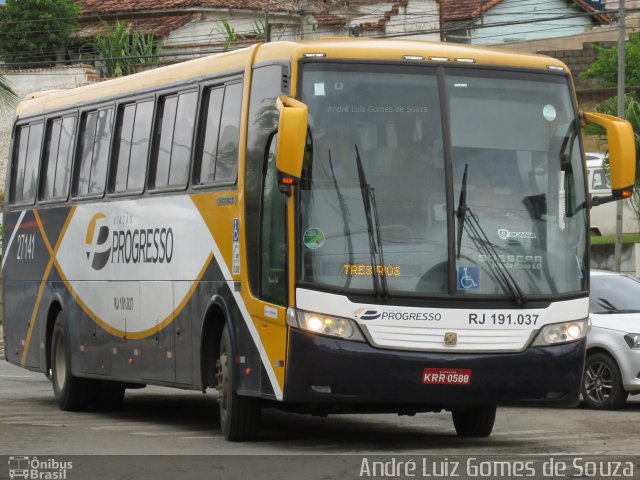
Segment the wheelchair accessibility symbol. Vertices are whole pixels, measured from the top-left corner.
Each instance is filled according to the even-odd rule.
[[[480,266],[457,266],[457,286],[458,290],[480,290]]]

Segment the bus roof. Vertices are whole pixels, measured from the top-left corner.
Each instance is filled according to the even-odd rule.
[[[437,58],[442,62],[471,62],[482,65],[504,66],[520,68],[543,69],[559,67],[568,72],[566,65],[551,57],[451,43],[443,43],[401,39],[372,39],[339,37],[308,41],[285,41],[256,45],[238,50],[192,60],[123,77],[67,90],[40,92],[29,95],[18,104],[16,113],[18,118],[44,112],[97,102],[165,85],[182,84],[215,74],[243,70],[250,61],[256,64],[278,61],[295,62],[304,55],[315,54],[328,58],[395,61],[405,60],[409,57],[419,61],[430,61]]]

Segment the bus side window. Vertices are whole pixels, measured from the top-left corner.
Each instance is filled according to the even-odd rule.
[[[204,126],[201,130],[202,138],[197,159],[195,184],[200,185],[206,185],[219,182],[226,183],[232,183],[236,180],[237,170],[237,159],[239,143],[240,117],[242,98],[242,83],[234,83],[211,89],[205,95],[205,105],[206,113]]]
[[[237,159],[239,143],[240,117],[242,98],[242,84],[236,83],[225,86],[225,93],[221,118],[220,123],[220,131],[216,161],[215,181],[234,181],[237,173]]]
[[[112,124],[113,108],[109,107],[84,114],[80,123],[81,127],[79,138],[80,145],[78,149],[80,157],[77,163],[74,179],[73,196],[101,195],[104,191],[109,153],[112,133]]]
[[[31,203],[35,200],[37,187],[37,176],[42,142],[43,122],[39,122],[22,126],[18,128],[15,140],[14,153],[11,181],[12,186],[11,191],[11,203]]]
[[[215,163],[217,148],[223,97],[224,97],[224,87],[209,89],[205,94],[203,104],[203,119],[204,124],[200,131],[201,133],[201,139],[196,162],[196,179],[194,183],[198,185],[205,185],[213,183],[215,179]]]
[[[41,200],[66,200],[68,192],[69,181],[75,136],[75,130],[76,120],[75,116],[68,116],[66,117],[53,119],[48,122],[45,144],[45,153],[43,160],[41,175],[42,188],[41,189]]]
[[[175,187],[183,187],[187,185],[193,141],[193,133],[195,122],[197,99],[197,91],[162,97],[158,104],[157,127],[157,139],[155,143],[152,169],[150,188]]]
[[[143,190],[145,180],[152,122],[153,108],[154,104],[153,99],[125,105],[120,109],[116,130],[118,134],[114,156],[115,163],[111,178],[111,191],[116,193],[127,192],[139,192]]]

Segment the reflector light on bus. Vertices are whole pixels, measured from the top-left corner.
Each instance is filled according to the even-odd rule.
[[[324,53],[304,53],[303,56],[306,57],[324,57],[327,55]]]
[[[447,57],[430,57],[428,58],[432,61],[436,61],[445,62],[449,61],[449,58]]]
[[[424,60],[424,58],[423,56],[413,55],[404,55],[402,58],[405,60],[409,60],[420,61]]]
[[[475,59],[469,58],[456,58],[455,60],[456,62],[465,63],[475,63]]]
[[[547,68],[551,70],[564,71],[564,68],[560,66],[550,65],[548,65]]]

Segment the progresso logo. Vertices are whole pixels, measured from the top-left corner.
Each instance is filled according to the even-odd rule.
[[[355,311],[354,313],[357,319],[365,321],[368,320],[373,320],[377,319],[381,317],[382,313],[376,310],[366,309],[367,308],[362,308]]]
[[[366,308],[360,308],[354,311],[354,315],[357,319],[362,321],[383,320],[406,320],[429,321],[439,321],[443,318],[439,312],[419,311],[408,311],[395,308],[393,309],[384,309],[382,310],[370,309]]]
[[[91,266],[94,270],[102,270],[110,258],[111,248],[109,241],[109,228],[107,224],[106,214],[100,213],[96,213],[91,219],[87,228],[85,241],[87,250],[86,251],[87,258]]]
[[[129,228],[113,229],[113,231],[109,228],[107,216],[102,213],[97,213],[90,220],[87,228],[85,241],[87,258],[93,270],[102,270],[109,261],[116,264],[130,264],[151,263],[156,264],[171,263],[174,251],[174,235],[171,227],[162,227],[135,229]]]

